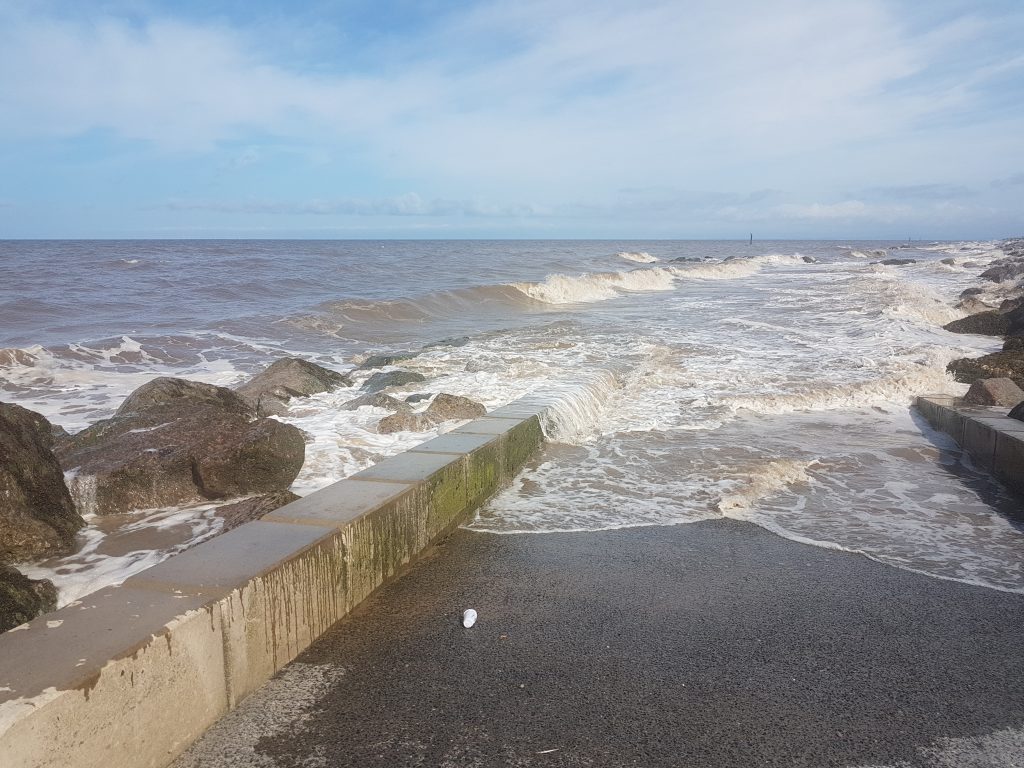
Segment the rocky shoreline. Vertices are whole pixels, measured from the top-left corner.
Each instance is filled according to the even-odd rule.
[[[951,332],[1003,337],[1003,350],[976,358],[962,358],[950,362],[946,368],[956,381],[967,384],[993,378],[1008,379],[1024,390],[1024,237],[1003,241],[999,246],[1006,256],[992,263],[979,277],[986,281],[985,285],[968,288],[961,293],[958,307],[970,314],[943,327]],[[988,402],[977,404],[1000,405],[1005,403]]]
[[[291,400],[354,385],[352,377],[297,358],[283,358],[233,389],[177,378],[157,377],[131,393],[112,416],[71,435],[41,415],[13,404],[0,403],[0,491],[6,500],[0,511],[0,633],[57,607],[57,589],[49,580],[29,579],[15,565],[75,552],[77,535],[87,524],[87,518],[121,515],[155,508],[223,501],[213,512],[221,520],[220,534],[299,498],[289,490],[304,464],[306,436],[299,428],[274,418],[286,413]],[[476,418],[487,411],[480,403],[445,393],[416,396],[400,401],[385,390],[426,379],[411,371],[389,370],[373,373],[361,387],[362,394],[341,407],[348,409],[370,406],[394,412],[379,423],[379,432],[422,431],[446,421]],[[413,355],[376,355],[362,362],[362,369],[386,368]],[[409,403],[430,400],[420,413]]]

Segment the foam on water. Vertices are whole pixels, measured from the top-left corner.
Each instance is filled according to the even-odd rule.
[[[567,304],[596,302],[618,297],[624,291],[667,291],[674,287],[674,271],[658,268],[649,268],[623,272],[582,274],[574,276],[554,273],[541,283],[516,283],[512,286],[532,299],[549,304]]]
[[[62,607],[96,590],[120,584],[129,577],[163,561],[172,555],[217,534],[224,522],[213,513],[217,504],[205,503],[159,510],[144,510],[136,513],[105,518],[89,517],[89,525],[78,534],[78,547],[75,554],[50,559],[41,563],[17,565],[20,570],[32,579],[50,579],[58,589],[58,607]]]
[[[646,252],[620,252],[616,254],[619,258],[639,263],[653,263],[659,261],[659,259]]]

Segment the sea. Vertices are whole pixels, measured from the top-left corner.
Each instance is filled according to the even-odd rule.
[[[427,377],[394,395],[444,392],[469,397],[491,409],[529,394],[549,401],[545,447],[509,487],[490,500],[468,526],[484,535],[538,535],[640,526],[675,526],[728,516],[809,545],[858,553],[893,567],[1004,591],[1024,593],[1024,518],[1021,504],[912,410],[918,394],[965,392],[944,370],[951,360],[998,350],[1001,339],[949,333],[942,326],[966,313],[957,304],[965,287],[985,288],[979,299],[995,305],[1011,288],[978,277],[1001,253],[998,242],[708,241],[528,241],[93,240],[0,242],[0,399],[31,408],[72,433],[112,414],[128,393],[156,376],[175,376],[226,386],[236,385],[282,356],[297,356],[354,376],[354,386],[294,401],[283,419],[308,433],[306,461],[292,489],[303,496],[458,425],[452,421],[425,433],[377,434],[376,423],[388,413],[377,408],[341,409],[373,371],[357,368],[370,353],[413,353],[396,366]],[[54,579],[64,604],[149,566],[220,530],[213,504],[203,504],[110,517],[88,515],[76,555],[21,566],[29,575]],[[878,263],[891,258],[914,260],[901,266]]]

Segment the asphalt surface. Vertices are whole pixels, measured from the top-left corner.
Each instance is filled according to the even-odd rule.
[[[691,766],[704,768],[762,766],[1024,766],[1024,597],[908,573],[858,556],[790,542],[749,524],[720,520],[687,525],[578,534],[499,536],[459,531],[401,578],[381,590],[213,729],[176,763],[176,768],[227,766]],[[475,628],[463,629],[459,617],[470,606],[480,613]]]

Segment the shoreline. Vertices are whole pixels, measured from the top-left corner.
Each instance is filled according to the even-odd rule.
[[[68,569],[73,571],[87,565],[86,561],[95,555],[89,547],[97,543],[90,540],[85,550],[77,552],[73,555],[69,557],[62,558],[56,561],[45,561],[56,568]],[[180,513],[176,510],[170,509],[160,512],[153,510],[144,510],[140,512],[133,512],[131,517],[136,517],[140,519],[145,519],[151,517],[158,519],[164,515],[172,519],[181,517],[188,513],[188,506],[181,508]],[[135,554],[133,549],[132,550],[116,551],[115,555],[124,559],[127,563],[133,559],[139,560],[139,565],[130,566],[129,573],[142,565],[144,560],[151,560],[154,555],[152,553],[148,555],[144,553]],[[418,354],[417,352],[410,352],[406,353],[399,353],[392,355],[369,355],[368,358],[379,358],[378,362],[382,364],[394,364],[411,358]],[[47,571],[42,561],[29,564],[27,568],[21,566],[23,571],[30,571],[34,577],[47,576]],[[135,524],[129,522],[128,527],[128,536],[124,538],[134,538],[138,539],[141,537],[135,536]],[[202,535],[199,540],[211,535],[217,535],[217,526],[209,526],[209,530]],[[164,531],[156,531],[153,537],[154,539],[165,538]],[[174,546],[173,549],[178,550],[189,544],[183,541],[178,545]],[[62,603],[67,602],[69,598],[66,596],[60,600]],[[1012,244],[1020,241],[1005,241],[1003,243]],[[955,259],[951,258],[944,260],[952,263]],[[187,538],[192,535],[186,532],[183,535]],[[202,502],[198,502],[201,509],[205,506]],[[902,263],[897,263],[893,265],[900,268]],[[360,370],[357,368],[347,372],[349,373]],[[967,311],[967,307],[963,307],[959,311]],[[889,261],[901,262],[897,259]],[[191,542],[196,544],[198,540]],[[960,361],[954,361],[951,366],[955,363]],[[1000,287],[993,284],[994,287]],[[967,317],[973,317],[972,314]],[[965,294],[969,291],[964,291]]]

